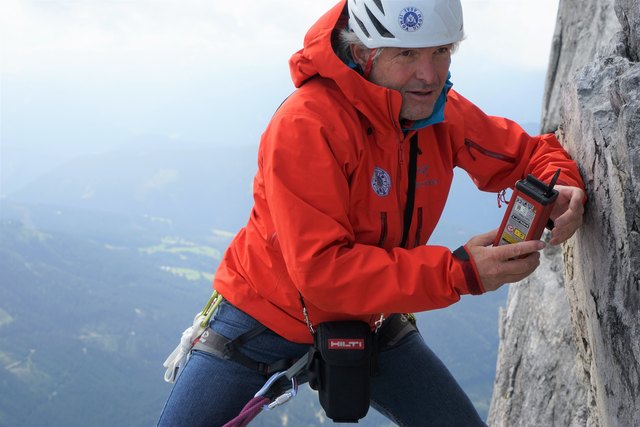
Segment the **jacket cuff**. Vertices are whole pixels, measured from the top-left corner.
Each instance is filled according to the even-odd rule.
[[[457,248],[453,253],[454,257],[460,262],[467,286],[470,294],[475,295],[483,294],[485,290],[480,280],[475,263],[464,245]]]

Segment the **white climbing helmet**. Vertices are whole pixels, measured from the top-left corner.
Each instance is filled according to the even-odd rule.
[[[415,48],[439,46],[461,41],[464,37],[462,8],[460,0],[348,0],[349,26],[363,43],[369,48],[390,47]]]

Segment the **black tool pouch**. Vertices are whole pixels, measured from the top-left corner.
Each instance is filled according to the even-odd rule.
[[[319,400],[327,415],[335,422],[357,422],[367,414],[370,400],[370,379],[374,349],[374,335],[367,323],[358,321],[344,321],[342,322],[328,322],[317,325],[309,366],[310,379],[309,384],[313,389],[318,391]]]

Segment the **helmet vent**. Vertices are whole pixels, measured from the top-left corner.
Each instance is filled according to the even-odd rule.
[[[367,6],[365,4],[365,9],[369,18],[378,32],[382,37],[389,38],[395,38],[395,36],[386,28],[384,26],[373,14]]]
[[[383,8],[382,0],[374,0],[375,5],[376,5],[383,15],[385,15],[384,6]]]
[[[371,37],[363,22],[354,14],[353,17],[357,23],[360,28],[360,30],[364,33],[367,38],[369,38]]]

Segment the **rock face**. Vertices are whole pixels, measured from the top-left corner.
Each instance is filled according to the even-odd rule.
[[[511,287],[507,309],[502,313],[501,344],[489,423],[495,426],[539,425],[578,426],[640,426],[640,293],[640,0],[561,1],[547,82],[543,128],[548,131],[561,126],[560,140],[579,165],[586,184],[588,197],[583,227],[563,248],[563,254],[546,251],[544,264],[527,280]],[[564,275],[560,274],[562,261],[561,254],[564,261]]]
[[[541,265],[534,274],[509,290],[508,307],[501,312],[500,335],[501,343],[498,356],[498,368],[490,416],[490,425],[501,426],[531,425],[542,426],[585,426],[588,412],[586,386],[576,378],[577,357],[562,273],[562,259],[561,248],[548,246],[543,252]]]
[[[591,63],[604,51],[610,51],[612,40],[616,32],[620,30],[620,25],[614,14],[613,0],[595,1],[560,0],[557,21],[552,41],[551,53],[549,61],[542,113],[542,132],[553,132],[558,128],[561,122],[560,112],[562,106],[561,102],[562,88],[577,70],[581,69]]]

